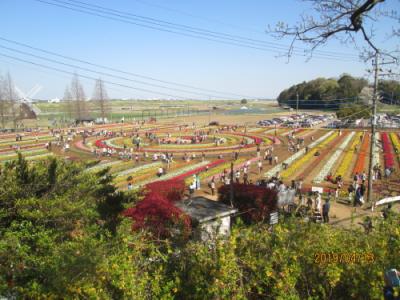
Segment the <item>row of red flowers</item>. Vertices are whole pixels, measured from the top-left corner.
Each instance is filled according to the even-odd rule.
[[[392,152],[388,135],[386,132],[385,132],[381,134],[383,150],[384,154],[384,160],[385,168],[393,168],[394,164],[394,156]]]

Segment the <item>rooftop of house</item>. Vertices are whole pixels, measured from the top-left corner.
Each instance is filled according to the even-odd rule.
[[[237,212],[237,209],[231,207],[227,205],[221,203],[217,201],[211,200],[204,197],[194,197],[193,199],[176,202],[176,206],[181,209],[187,214],[194,220],[201,223],[231,215]]]

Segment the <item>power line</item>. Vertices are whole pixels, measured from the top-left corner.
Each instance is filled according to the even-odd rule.
[[[126,77],[119,76],[108,73],[103,72],[94,70],[76,65],[66,63],[52,59],[47,58],[27,52],[8,47],[4,46],[0,44],[0,48],[7,49],[7,50],[30,56],[50,62],[54,63],[59,64],[81,70],[90,72],[105,76],[128,81],[142,84],[160,88],[172,90],[181,92],[185,92],[191,94],[195,94],[209,97],[212,96],[218,98],[220,97],[216,96],[197,92],[185,90],[163,86],[161,85],[153,84],[141,81],[130,79]]]
[[[237,35],[228,34],[196,27],[180,24],[175,23],[154,18],[143,16],[105,7],[81,1],[73,0],[49,0],[52,1],[65,3],[66,2],[79,3],[77,4],[67,4],[82,7],[82,5],[86,6],[90,8],[95,8],[104,11],[110,11],[116,13],[120,15],[133,17],[146,22],[152,22],[155,24],[162,24],[166,26],[170,26],[174,28],[180,28],[194,30],[191,32],[200,33],[205,33],[219,36],[224,37],[228,37],[253,43],[257,44],[277,46],[281,49],[287,50],[289,46],[277,43],[261,40],[254,39]],[[317,50],[316,53],[338,56],[339,55],[353,57],[359,57],[349,53],[340,53],[331,51]],[[296,49],[302,49],[297,47],[296,47]]]
[[[172,33],[185,36],[236,46],[254,49],[269,52],[273,52],[282,55],[282,51],[286,51],[287,49],[282,49],[282,46],[261,46],[248,41],[247,42],[236,38],[224,37],[204,32],[202,33],[191,30],[180,28],[181,29],[175,28],[181,25],[174,25],[175,27],[168,27],[164,24],[155,24],[152,22],[142,20],[132,19],[132,17],[127,17],[119,14],[107,12],[107,11],[92,8],[88,8],[83,6],[64,2],[59,0],[50,0],[46,1],[42,0],[33,0],[38,2],[75,11],[108,19],[155,30]],[[343,55],[333,54],[313,54],[312,57],[328,60],[345,61],[349,62],[354,60],[356,58],[344,57]],[[294,49],[293,54],[298,56],[309,57],[309,56]],[[84,5],[89,6],[89,3]],[[52,1],[54,2],[47,2]]]
[[[72,75],[76,74],[74,72],[66,71],[58,68],[52,67],[34,62],[9,55],[0,52],[0,56],[2,56],[18,61],[26,63],[44,68],[63,73]],[[102,80],[106,83],[126,88],[136,90],[147,92],[154,93],[170,97],[184,99],[188,99],[187,97],[183,97],[169,94],[141,88],[137,88],[123,84],[118,83],[110,81]],[[84,78],[88,79],[97,80],[97,78],[92,77],[85,75],[80,75],[78,76]]]
[[[73,61],[100,68],[102,69],[111,71],[123,74],[145,79],[167,84],[188,88],[211,93],[215,93],[223,95],[229,95],[242,98],[258,98],[254,97],[227,92],[225,92],[202,88],[184,84],[168,81],[163,80],[148,76],[141,75],[136,73],[129,72],[114,68],[90,62],[85,60],[79,59],[64,55],[54,52],[46,50],[26,44],[2,37],[0,35],[0,40],[13,44],[37,51],[55,56],[72,61]]]

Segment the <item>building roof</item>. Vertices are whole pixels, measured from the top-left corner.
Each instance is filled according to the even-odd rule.
[[[200,223],[202,223],[219,218],[231,215],[237,212],[237,209],[231,207],[221,203],[217,201],[211,200],[204,197],[195,197],[190,200],[179,201],[174,204],[181,209],[187,214],[194,220]]]

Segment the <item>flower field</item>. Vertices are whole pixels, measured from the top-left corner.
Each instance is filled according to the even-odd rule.
[[[360,138],[363,134],[360,132],[355,135],[355,136],[349,148],[346,152],[339,166],[336,170],[335,175],[335,177],[340,175],[343,179],[344,178],[350,168],[351,165],[354,157],[356,155],[356,151],[355,150],[357,146],[357,149],[360,143],[361,143]]]
[[[353,170],[352,175],[357,174],[359,174],[363,172],[365,168],[366,158],[370,142],[370,136],[369,134],[365,134],[363,139],[359,153]]]
[[[381,134],[382,142],[383,153],[384,161],[385,168],[386,168],[390,169],[394,167],[394,157],[390,144],[390,142],[388,134],[385,132]]]
[[[301,150],[297,152],[291,156],[282,163],[286,163],[290,168],[294,162],[303,155],[305,154],[305,149],[301,149]],[[331,136],[333,132],[331,131],[324,135],[320,138],[309,145],[309,151],[313,150],[316,146],[326,139]],[[282,164],[279,164],[267,172],[265,173],[265,177],[269,177],[274,176],[278,171],[279,173],[282,169]]]
[[[399,135],[393,132],[389,134],[391,135],[390,136],[395,153],[396,156],[400,164],[400,140]]]
[[[318,183],[322,182],[331,170],[334,165],[339,158],[342,154],[344,150],[350,142],[353,137],[355,134],[355,132],[351,132],[351,133],[347,135],[345,139],[339,147],[334,153],[323,167],[316,177],[312,180],[316,183]]]
[[[128,179],[135,188],[154,182],[183,179],[186,185],[191,184],[193,174],[198,174],[203,186],[213,178],[219,179],[225,168],[229,173],[232,160],[234,171],[242,169],[247,162],[251,162],[252,166],[249,170],[249,180],[256,181],[273,176],[278,172],[285,183],[301,177],[307,184],[317,183],[323,185],[329,185],[324,180],[327,174],[334,172],[335,176],[340,175],[349,182],[351,173],[365,171],[369,148],[370,136],[360,131],[343,130],[339,137],[339,130],[302,128],[295,131],[295,137],[304,139],[304,143],[297,152],[288,152],[289,133],[294,129],[281,127],[273,128],[245,126],[235,128],[226,125],[197,127],[190,125],[181,126],[173,123],[159,124],[136,124],[108,124],[94,127],[93,129],[75,128],[69,137],[64,130],[64,139],[68,138],[71,149],[64,149],[62,144],[52,143],[52,149],[46,149],[46,143],[57,140],[57,136],[46,130],[26,134],[21,141],[16,141],[16,134],[0,134],[0,164],[17,158],[16,148],[30,161],[43,160],[50,156],[65,157],[66,159],[91,162],[85,172],[97,172],[108,168],[114,183],[119,189],[127,189]],[[383,160],[385,167],[397,167],[400,162],[400,136],[395,132],[382,134]],[[271,164],[264,158],[269,148],[274,149],[272,156],[278,156],[278,164]],[[168,168],[165,159],[166,154],[173,154],[173,159]],[[374,146],[374,162],[379,162],[379,150]],[[158,178],[157,171],[161,166],[167,173]],[[262,163],[263,171],[260,175],[257,165],[259,159]],[[139,148],[135,143],[135,137],[140,137]],[[110,153],[104,154],[102,148],[111,149]],[[321,155],[313,156],[317,150]],[[284,163],[289,167],[283,171]],[[99,161],[94,166],[92,161]],[[304,150],[308,146],[308,153]]]
[[[325,147],[337,137],[339,135],[336,133],[332,134],[330,134],[314,147],[309,150],[306,154],[299,159],[295,161],[292,165],[290,165],[288,169],[282,172],[282,176],[283,178],[287,178],[291,176],[296,172],[300,170],[303,165],[313,158],[316,151],[320,150]]]

